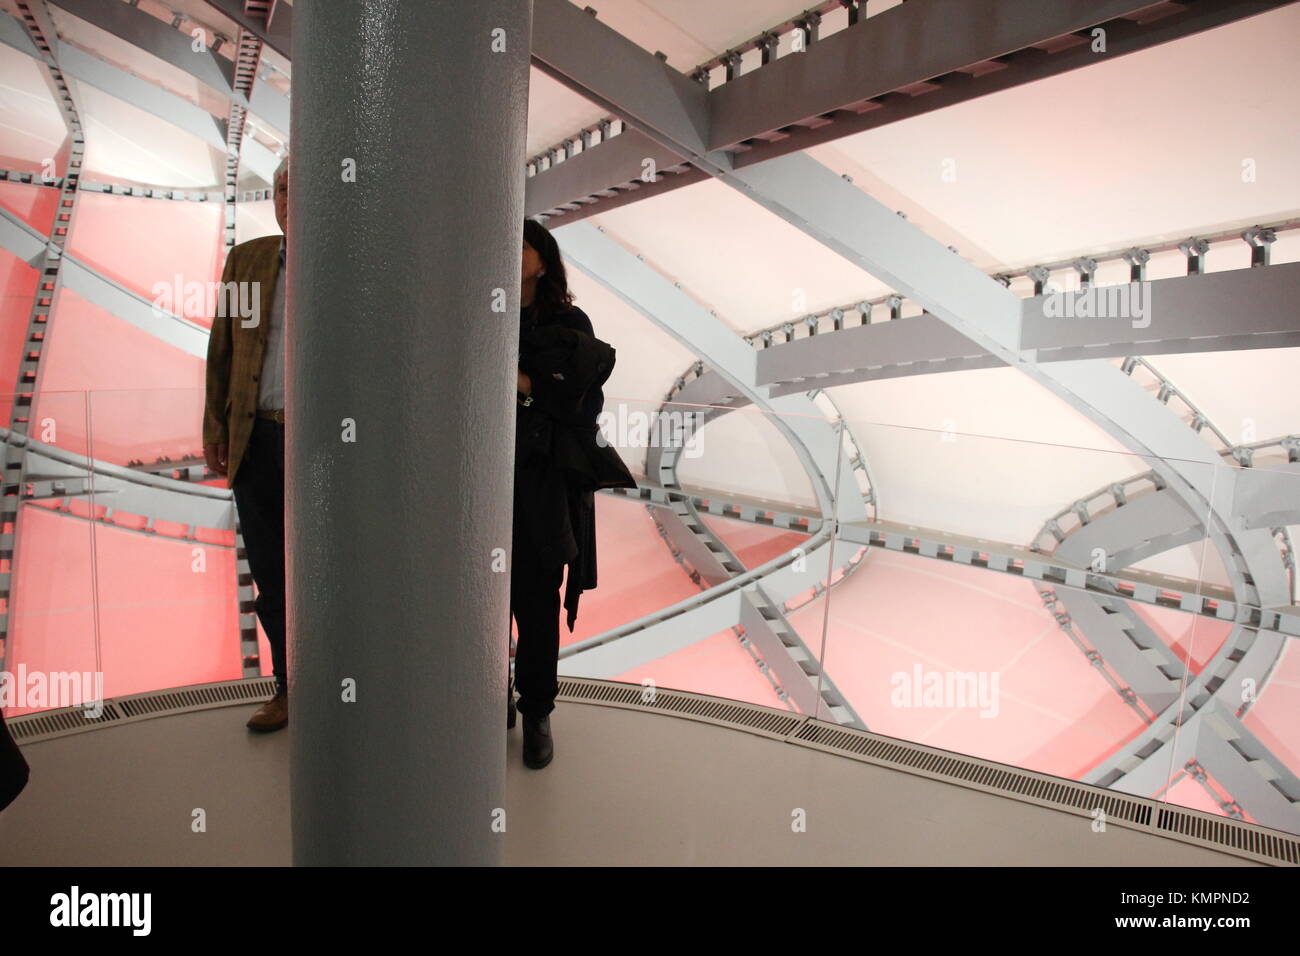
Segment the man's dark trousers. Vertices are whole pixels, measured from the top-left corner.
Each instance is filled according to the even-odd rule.
[[[516,549],[512,556],[510,602],[518,633],[515,661],[515,679],[520,694],[518,709],[520,713],[533,718],[544,718],[554,709],[558,688],[557,673],[559,642],[560,589],[565,566],[561,564],[549,567],[538,564],[527,551]]]
[[[258,592],[254,607],[272,650],[272,664],[278,691],[287,691],[286,645],[284,521],[284,423],[259,416],[255,421],[248,445],[237,471],[233,491],[250,569]]]

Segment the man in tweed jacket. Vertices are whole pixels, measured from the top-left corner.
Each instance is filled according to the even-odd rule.
[[[239,298],[220,296],[211,328],[207,358],[203,442],[207,465],[212,472],[224,476],[233,492],[251,572],[258,591],[255,608],[270,645],[277,692],[255,712],[247,726],[262,732],[284,728],[288,719],[286,670],[284,524],[284,316],[286,291],[283,236],[266,236],[236,245],[229,251],[222,277],[223,290],[241,289]],[[274,176],[274,212],[281,230],[286,232],[289,161],[287,155]],[[247,319],[237,309],[226,307],[231,300],[256,305]]]

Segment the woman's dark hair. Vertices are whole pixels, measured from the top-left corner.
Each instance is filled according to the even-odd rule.
[[[537,277],[532,305],[525,310],[527,317],[544,322],[565,311],[571,306],[574,297],[568,287],[566,271],[557,242],[548,230],[536,219],[524,219],[523,238],[539,255],[544,273]]]

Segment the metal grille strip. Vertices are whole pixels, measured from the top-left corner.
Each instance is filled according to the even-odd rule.
[[[866,762],[1090,818],[1100,811],[1108,824],[1122,826],[1270,864],[1300,865],[1300,837],[1252,824],[989,761],[924,746],[757,705],[657,687],[650,695],[643,686],[561,677],[559,699],[581,703],[602,704],[703,721]]]
[[[682,691],[583,678],[560,677],[558,699],[569,702],[637,710],[713,724],[1086,817],[1100,810],[1108,823],[1270,864],[1300,866],[1300,837],[1264,827],[1001,764],[820,721],[788,711]],[[77,707],[18,716],[6,722],[17,742],[25,744],[133,721],[264,700],[274,689],[274,677],[263,677],[132,695],[105,701],[103,716],[91,721]]]

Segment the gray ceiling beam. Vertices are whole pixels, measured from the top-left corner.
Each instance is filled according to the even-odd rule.
[[[205,110],[148,82],[64,42],[59,42],[59,62],[64,72],[129,104],[145,111],[196,137],[224,153],[226,149],[224,123]]]
[[[277,0],[272,0],[267,22],[263,22],[260,17],[246,13],[244,0],[205,0],[207,5],[258,37],[268,46],[287,60],[291,59],[291,44],[293,11],[291,5]]]
[[[743,597],[740,588],[736,587],[726,594],[710,596],[707,600],[693,594],[691,603],[683,602],[623,626],[611,633],[563,647],[560,651],[559,673],[569,676],[609,679],[694,645],[739,624]]]
[[[570,202],[572,196],[581,195],[588,182],[630,184],[624,192],[633,193],[653,184],[642,182],[645,161],[649,159],[657,170],[666,170],[682,162],[681,157],[630,126],[606,142],[580,152],[526,179],[526,215],[535,215]],[[694,180],[707,179],[707,174],[696,170]],[[611,197],[617,193],[613,188],[604,191]],[[610,208],[612,204],[606,199],[601,208]]]
[[[706,152],[708,119],[707,90],[567,0],[533,0],[532,64],[566,87],[636,127],[641,134],[603,153],[597,162],[589,158],[575,165],[577,157],[555,165],[544,180],[531,176],[525,184],[525,215],[531,216],[550,207],[537,205],[554,199],[555,207],[568,201],[572,188],[584,195],[608,189],[612,183],[640,179],[647,156],[660,171],[680,163],[687,156]],[[292,7],[278,3],[269,28],[244,13],[242,0],[206,0],[209,6],[238,23],[287,59],[290,55]],[[727,166],[727,155],[718,155],[713,159]],[[603,145],[612,147],[627,131]],[[587,187],[592,176],[600,185]]]
[[[44,261],[49,244],[48,238],[7,208],[0,207],[0,247],[20,259],[33,268],[39,268]]]
[[[1194,711],[1174,707],[1092,772],[1085,774],[1080,780],[1122,792],[1154,797],[1164,793],[1172,779],[1181,772],[1191,772],[1192,763],[1198,764],[1231,794],[1232,801],[1263,825],[1290,832],[1300,832],[1300,781],[1282,758],[1275,755],[1233,712],[1230,695],[1216,695]],[[1153,750],[1155,740],[1160,740],[1162,745]]]
[[[786,221],[919,304],[961,333],[1053,392],[1131,450],[1149,460],[1162,479],[1195,508],[1209,508],[1208,533],[1218,547],[1240,603],[1271,608],[1290,602],[1289,591],[1276,548],[1266,531],[1244,529],[1229,512],[1234,486],[1233,475],[1204,440],[1125,373],[1104,361],[1036,362],[1018,349],[1023,321],[1022,300],[928,235],[805,154],[793,153],[758,165],[732,171],[719,177]]]
[[[602,490],[602,494],[629,499],[662,511],[672,511],[681,501],[689,501],[698,512],[762,525],[767,528],[782,528],[814,537],[826,529],[820,511],[780,502],[773,502],[695,486],[668,488],[648,480],[638,480],[635,489],[610,488]],[[808,571],[792,571],[784,567],[775,567],[763,580],[763,590],[776,601],[785,602],[815,586]],[[836,550],[829,558],[836,567],[846,568],[859,549],[856,543],[842,537],[836,539]],[[814,551],[806,548],[807,567],[822,568],[827,561],[827,553],[823,549],[814,562]]]
[[[838,479],[835,470],[837,442],[822,413],[806,396],[789,396],[775,401],[768,398],[764,389],[754,386],[755,352],[731,328],[677,285],[589,223],[575,223],[555,230],[568,262],[594,279],[683,345],[720,375],[737,398],[757,405],[790,442],[808,474],[823,515],[837,514],[841,520],[856,520],[865,515],[865,506],[859,494],[835,496],[834,488],[856,488],[849,463],[841,461]]]
[[[251,136],[245,136],[241,138],[240,155],[240,164],[268,183],[273,183],[275,171],[281,160],[272,152]]]
[[[836,111],[871,109],[872,99],[948,75],[975,64],[990,64],[991,71],[1007,67],[989,62],[1054,38],[1081,31],[1152,5],[1149,0],[1068,0],[1046,3],[1036,0],[911,0],[813,43],[803,55],[786,55],[756,71],[723,84],[710,95],[711,148],[723,148]]]
[[[1268,529],[1300,524],[1300,462],[1291,461],[1283,464],[1243,469],[1238,473],[1233,504],[1233,512],[1240,516],[1245,527],[1253,529]]]
[[[249,109],[259,120],[267,122],[277,130],[288,136],[290,132],[290,99],[266,81],[255,84],[249,102]]]
[[[192,46],[192,38],[130,3],[99,0],[49,0],[52,4],[181,70],[220,93],[228,97],[232,94],[234,69],[232,63],[210,49],[197,53]]]
[[[65,255],[63,286],[132,326],[187,354],[201,358],[207,356],[208,330],[192,321],[157,308],[148,300],[111,279],[74,257]]]
[[[828,388],[860,382],[964,370],[1005,366],[1004,362],[935,316],[927,312],[916,316],[829,331],[757,349],[757,382],[768,386],[773,396],[803,392],[812,387]]]
[[[1204,538],[1203,523],[1172,490],[1155,485],[1155,475],[1146,473],[1075,501],[1070,508],[1048,520],[1035,542],[1052,541],[1051,557],[1080,566],[1098,565],[1117,573],[1146,557]],[[1127,600],[1095,593],[1066,592],[1038,584],[1039,594],[1063,631],[1070,635],[1126,702],[1149,724],[1154,721],[1138,704],[1139,700],[1157,716],[1178,702],[1187,674],[1186,662],[1138,615]],[[1067,515],[1077,523],[1064,533],[1061,522]],[[1080,644],[1076,626],[1090,647]],[[1147,491],[1129,491],[1150,485]],[[1109,679],[1112,671],[1120,680]]]
[[[80,193],[101,193],[125,197],[187,202],[223,202],[222,192],[214,190],[188,190],[167,186],[145,185],[126,185],[89,180],[81,178],[76,187]],[[58,177],[46,180],[39,172],[0,169],[0,182],[9,182],[61,190],[64,184],[64,177]]]
[[[1300,778],[1225,706],[1211,706],[1202,709],[1193,720],[1194,727],[1185,727],[1182,732],[1195,734],[1195,760],[1221,785],[1228,789],[1235,803],[1260,824],[1293,833],[1300,833]]]
[[[1282,7],[1296,0],[1188,0],[1181,4],[1020,0],[912,0],[811,44],[804,53],[788,55],[720,86],[709,93],[709,151],[737,149],[732,162],[737,169],[826,142],[1083,67]],[[597,177],[603,170],[593,165],[591,172],[565,199],[576,208],[554,205],[568,223],[608,208],[606,200],[586,205],[580,202],[622,182]],[[1089,43],[1046,42],[1099,22],[1106,29],[1107,53],[1093,53]],[[666,177],[649,189],[617,196],[619,206],[686,185],[700,178]],[[1170,15],[1148,18],[1138,13],[1157,6]],[[542,189],[552,170],[538,173],[536,188]],[[965,31],[952,26],[954,18],[972,27]],[[598,153],[607,143],[591,147]]]
[[[751,650],[756,650],[768,677],[777,676],[782,700],[793,700],[802,713],[821,714],[824,708],[839,725],[867,726],[786,617],[788,594],[774,600],[765,584],[746,592],[740,621]],[[693,579],[704,588],[715,587],[745,570],[743,564],[720,536],[715,534],[697,512],[693,497],[683,496],[652,514],[659,529],[677,559],[689,565]],[[694,412],[700,416],[696,431],[746,403],[715,369],[675,386],[659,410],[666,412]],[[670,428],[646,449],[646,475],[669,486],[678,486],[678,468],[688,437],[684,429]],[[845,457],[852,467],[863,456],[829,395],[822,398],[834,410],[824,426],[843,430],[842,441],[835,449],[836,461],[822,461],[822,473],[842,468],[836,491],[841,495],[856,494],[866,502],[874,500],[874,490],[864,495],[856,481],[842,474]],[[843,581],[860,566],[858,549],[842,549],[841,564],[826,570],[824,582]],[[814,596],[821,597],[827,588],[819,582],[814,585]],[[842,442],[851,443],[852,453],[845,453]]]
[[[1225,588],[1135,569],[1097,572],[1088,565],[1078,565],[1018,545],[878,519],[873,521],[845,522],[839,528],[838,537],[844,541],[997,572],[1054,587],[1160,607],[1222,621],[1245,620],[1257,624],[1260,630],[1300,637],[1300,617],[1288,613],[1288,606],[1260,607],[1233,602],[1233,593]]]
[[[1088,522],[1072,531],[1052,553],[1053,557],[1084,567],[1091,566],[1098,551],[1104,554],[1104,567],[1118,570],[1174,548],[1202,540],[1205,534],[1203,527],[1204,515],[1196,515],[1178,495],[1167,487],[1129,498],[1123,506],[1089,518]]]
[[[83,491],[75,494],[56,492],[47,495],[34,495],[24,498],[24,504],[36,504],[41,501],[52,501],[60,503],[52,508],[43,509],[65,521],[108,525],[120,533],[142,536],[153,541],[162,541],[193,546],[198,545],[205,549],[237,552],[243,550],[243,543],[225,544],[209,540],[199,541],[196,535],[199,526],[189,524],[186,533],[179,535],[159,533],[156,527],[156,519],[147,519],[141,527],[117,523],[110,510],[93,518],[73,511],[68,506],[73,499],[82,498],[89,501],[91,496]],[[239,601],[250,607],[254,600],[251,585],[240,588]],[[237,561],[237,565],[244,565],[242,572],[249,581],[246,560]],[[103,501],[97,501],[97,505],[105,505]]]
[[[35,497],[93,496],[96,504],[142,517],[211,529],[226,530],[234,527],[233,498],[229,489],[176,480],[99,460],[42,442],[10,429],[0,428],[0,443],[22,451],[28,464],[24,480],[32,485]]]
[[[25,19],[30,18],[30,22],[24,22],[22,26],[23,30],[31,33],[34,55],[43,59],[47,56],[58,63],[57,31],[51,14],[44,0],[35,0],[29,2],[17,1],[15,16]]]
[[[792,570],[792,566],[825,567],[832,547],[836,561],[855,547],[843,541],[832,542],[831,530],[828,525],[801,543],[802,553],[787,552],[714,588],[694,594],[674,604],[608,631],[560,648],[561,673],[576,676],[613,676],[699,642],[707,637],[742,623],[743,591],[760,584],[769,595],[806,590],[809,586],[809,570]],[[798,588],[790,589],[791,582],[799,579],[803,581]]]
[[[1140,301],[1149,309],[1149,325],[1143,319],[1050,317],[1045,314],[1046,295],[1021,300],[1020,350],[1037,362],[1300,346],[1300,314],[1293,304],[1300,299],[1300,262],[1150,281]],[[930,314],[824,331],[758,350],[757,381],[777,395],[872,380],[1005,365],[1003,361]],[[1107,290],[1126,286],[1099,286],[1096,292],[1104,297]]]
[[[40,53],[23,26],[15,16],[3,14],[0,18],[0,41],[24,54],[34,58],[40,58]]]
[[[911,0],[815,42],[802,54],[784,56],[762,68],[723,84],[710,94],[710,149],[725,148],[841,110],[857,116],[872,106],[867,101],[892,93],[923,102],[956,82],[964,99],[1084,66],[1284,5],[1292,0],[1213,0],[1164,5],[1170,15],[1153,23],[1131,17],[1158,5],[1148,0]],[[1106,53],[1092,53],[1089,37],[1079,37],[1052,54],[1035,47],[1101,25],[1106,29]],[[850,119],[836,138],[874,124],[853,128]],[[1021,54],[1040,68],[1028,69],[1013,54]],[[984,82],[960,70],[977,66]],[[952,104],[952,96],[941,98],[931,109]],[[800,140],[796,150],[813,144]]]
[[[815,43],[804,53],[784,57],[711,92],[566,0],[535,0],[533,22],[533,65],[639,130],[668,155],[643,152],[627,176],[628,159],[645,141],[614,146],[620,136],[590,148],[590,158],[567,169],[581,154],[528,178],[526,215],[564,210],[569,223],[598,209],[633,202],[701,179],[699,172],[663,177],[639,190],[609,191],[641,177],[641,160],[688,160],[711,175],[748,165],[881,123],[874,113],[889,113],[889,123],[918,111],[896,109],[899,103],[930,109],[1098,62],[1088,43],[1051,45],[1052,53],[1034,47],[1102,23],[1107,31],[1107,56],[1120,55],[1285,5],[1293,0],[1190,0],[1182,5],[1123,0],[1061,0],[1051,5],[1032,0],[913,0]],[[278,2],[269,28],[244,13],[241,0],[207,0],[209,5],[262,38],[271,47],[288,58],[292,8]],[[722,149],[766,135],[771,139],[733,157]],[[864,120],[835,122],[833,135],[819,117],[834,111]],[[858,113],[869,99],[903,91],[880,108]],[[951,25],[955,16],[971,29],[935,31],[936,21]],[[934,91],[919,95],[919,85],[938,78]],[[579,202],[603,194],[607,199],[592,205]],[[1012,69],[999,59],[1019,55]],[[959,71],[979,63],[974,76]]]
[[[208,331],[194,322],[156,308],[153,303],[65,252],[61,258],[61,285],[111,314],[187,354],[202,358],[207,352]],[[47,245],[45,238],[7,209],[0,208],[0,247],[36,267],[45,256]]]
[[[1295,346],[1300,338],[1300,315],[1294,305],[1300,297],[1300,263],[1283,264],[1169,278],[1145,283],[1145,292],[1135,285],[1099,286],[1091,291],[1100,297],[1133,291],[1149,310],[1147,317],[1068,318],[1047,316],[1048,296],[1023,299],[1021,350],[1035,350],[1038,362],[1094,357],[1106,357]],[[1084,293],[1067,293],[1055,300],[1078,298]]]
[[[1232,593],[1226,589],[1128,568],[1128,563],[1205,537],[1203,526],[1175,497],[1163,489],[1130,498],[1125,508],[1099,515],[1064,539],[1068,549],[1050,554],[1013,544],[880,520],[842,525],[840,539],[1037,581],[1073,592],[1069,604],[1086,595],[1108,604],[1121,599],[1224,621],[1250,616],[1254,608],[1234,606]],[[603,492],[668,510],[687,499],[700,512],[811,535],[823,527],[823,520],[816,510],[694,486],[666,487],[646,478],[633,490],[611,489]],[[1262,619],[1265,629],[1300,637],[1300,616],[1284,607],[1265,609]],[[1094,572],[1091,567],[1094,546],[1107,551],[1107,573]],[[1139,539],[1142,531],[1150,531],[1159,541],[1149,549]],[[794,595],[805,582],[792,582],[793,590],[780,593],[783,599]],[[1095,526],[1106,531],[1103,535],[1082,534]],[[1246,512],[1247,524],[1257,522]]]
[[[58,45],[59,62],[64,72],[134,106],[138,107],[217,148],[226,152],[226,121],[189,102],[84,51],[61,41]],[[214,87],[218,94],[225,95],[232,104],[244,104],[255,115],[287,135],[289,124],[289,99],[264,83],[255,86],[251,106],[246,105],[244,96]],[[13,17],[0,17],[0,41],[35,58],[39,53]],[[278,163],[271,152],[258,144],[249,149],[251,156],[244,157],[250,168],[269,182]],[[183,35],[156,20],[170,34],[183,39],[186,50],[191,49]],[[158,50],[142,46],[145,52],[157,55]],[[111,5],[135,10],[115,0]],[[155,19],[136,10],[146,20]]]
[[[183,71],[229,100],[246,108],[279,131],[289,133],[289,99],[269,84],[255,85],[251,98],[247,99],[235,89],[235,64],[209,48],[201,52],[194,51],[192,38],[130,3],[99,0],[51,0],[55,5],[155,57]]]
[[[690,500],[697,512],[723,518],[729,518],[780,530],[787,530],[807,534],[814,532],[821,527],[822,518],[819,510],[787,502],[742,495],[733,492],[694,485],[665,486],[647,478],[637,480],[637,489],[603,489],[605,493],[664,508],[671,508],[677,501]]]
[[[1018,355],[1022,321],[1021,299],[957,254],[810,156],[794,153],[718,177],[750,199],[932,313],[967,338],[1007,361]]]
[[[1123,600],[1106,598],[1099,595],[1071,594],[1066,606],[1071,619],[1101,656],[1104,663],[1112,668],[1123,680],[1128,690],[1142,700],[1153,712],[1158,713],[1175,703],[1180,695],[1187,672],[1184,663],[1160,636]]]
[[[665,148],[683,158],[707,154],[709,118],[708,93],[703,85],[685,76],[567,0],[533,0],[532,63],[554,79],[628,123]]]

